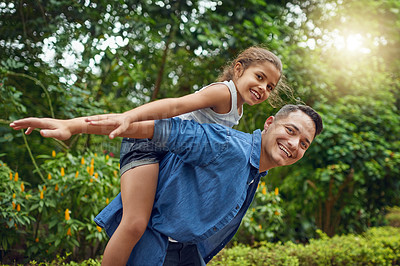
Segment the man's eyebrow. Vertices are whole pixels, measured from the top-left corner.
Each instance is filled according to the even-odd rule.
[[[289,123],[289,125],[293,127],[297,132],[301,133],[300,129],[294,124],[293,123]],[[305,139],[309,146],[311,143],[307,137],[306,139]]]

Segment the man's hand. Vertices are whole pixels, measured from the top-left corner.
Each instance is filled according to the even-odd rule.
[[[90,125],[99,126],[110,126],[117,127],[109,134],[109,138],[112,139],[119,136],[128,130],[129,127],[131,122],[127,116],[123,114],[105,114],[103,115],[97,115],[88,117],[84,120]]]
[[[40,128],[40,134],[44,137],[49,137],[54,138],[60,140],[66,140],[70,138],[72,134],[67,124],[67,120],[62,120],[47,118],[36,118],[32,117],[30,118],[26,118],[14,121],[10,125],[14,130],[27,129],[24,133],[28,135],[36,128]]]

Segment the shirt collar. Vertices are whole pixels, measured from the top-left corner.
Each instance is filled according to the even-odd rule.
[[[261,149],[261,131],[259,128],[252,133],[253,139],[251,153],[250,160],[250,164],[258,170],[259,170],[260,157]],[[265,171],[260,173],[261,176],[265,176],[267,173],[267,171]]]

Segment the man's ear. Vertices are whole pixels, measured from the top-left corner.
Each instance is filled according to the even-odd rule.
[[[264,130],[267,130],[271,124],[275,121],[275,117],[273,116],[269,116],[271,117],[268,117],[264,124]]]
[[[236,78],[237,78],[241,77],[244,71],[244,69],[242,63],[238,62],[237,62],[234,67],[234,74]]]

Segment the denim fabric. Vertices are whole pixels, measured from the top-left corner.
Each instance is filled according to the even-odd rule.
[[[165,258],[163,266],[206,266],[195,244],[186,244],[182,243],[168,242],[167,254]]]
[[[121,144],[120,159],[120,173],[121,175],[128,170],[135,167],[148,164],[159,163],[168,151],[166,148],[158,147],[155,143],[148,139],[140,139],[124,138]]]
[[[191,121],[175,118],[156,121],[154,136],[152,140],[157,146],[166,147],[171,151],[161,160],[158,183],[152,215],[145,233],[132,251],[130,262],[134,261],[136,265],[162,265],[165,257],[169,237],[186,244],[195,243],[206,263],[225,246],[237,231],[241,221],[253,198],[260,178],[267,173],[258,173],[261,147],[261,131],[257,130],[251,134],[244,133],[227,127],[215,124],[201,124]],[[111,236],[118,225],[122,208],[120,194],[95,218],[96,223],[104,229]]]

